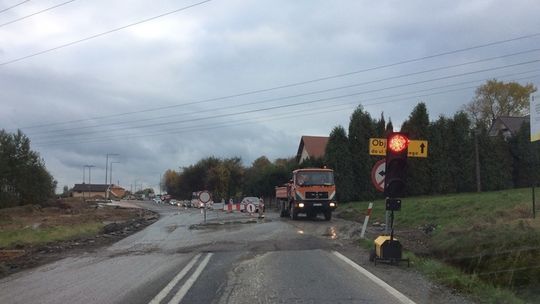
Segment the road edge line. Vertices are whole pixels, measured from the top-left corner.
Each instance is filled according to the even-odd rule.
[[[159,304],[169,293],[180,280],[192,269],[194,265],[197,261],[200,258],[201,254],[197,254],[194,258],[192,258],[188,264],[165,286],[149,303],[150,304]]]
[[[198,266],[194,273],[188,278],[184,284],[176,294],[169,302],[169,304],[173,303],[176,304],[176,303],[180,303],[189,290],[195,282],[202,272],[208,263],[213,253],[208,253],[206,256]]]
[[[396,298],[401,302],[407,304],[416,304],[416,303],[400,292],[367,270],[345,256],[340,253],[336,251],[331,251],[334,255],[348,264],[357,270],[378,285],[384,289],[389,293]]]

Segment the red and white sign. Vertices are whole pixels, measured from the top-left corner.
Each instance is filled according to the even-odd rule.
[[[246,209],[248,213],[254,213],[256,209],[256,208],[254,204],[251,203],[247,205]]]
[[[383,159],[377,162],[373,167],[371,173],[371,179],[373,184],[378,191],[383,192],[384,190],[384,186],[385,170],[386,166],[385,159]]]
[[[202,203],[206,204],[207,203],[211,200],[211,196],[209,192],[207,191],[201,191],[199,195],[199,199]]]

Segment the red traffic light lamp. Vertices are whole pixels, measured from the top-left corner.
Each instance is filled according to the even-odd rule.
[[[409,140],[407,136],[403,133],[391,133],[387,140],[387,149],[395,153],[399,153],[408,148],[409,142]]]
[[[408,148],[409,141],[407,133],[401,133],[397,132],[388,134],[387,138],[386,153],[385,187],[384,190],[385,196],[389,198],[401,198],[405,193],[406,179]]]

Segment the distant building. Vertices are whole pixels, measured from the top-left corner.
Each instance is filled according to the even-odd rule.
[[[502,135],[506,139],[515,136],[519,130],[524,122],[529,121],[529,115],[526,116],[522,117],[501,116],[494,120],[489,130],[489,136],[495,136]]]
[[[107,192],[111,191],[110,192],[109,198],[121,198],[125,196],[126,190],[121,187],[116,185],[100,184],[88,184],[82,183],[84,184],[75,184],[71,191],[73,197],[99,198],[107,198]]]
[[[296,158],[297,163],[301,163],[305,160],[309,158],[323,158],[325,155],[326,146],[330,137],[316,136],[302,136],[300,142],[297,153]]]

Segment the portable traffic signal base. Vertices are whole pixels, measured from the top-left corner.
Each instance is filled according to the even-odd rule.
[[[397,198],[401,197],[405,194],[408,147],[409,141],[407,133],[398,132],[394,132],[387,135],[386,150],[386,164],[384,184],[384,193],[386,197],[393,198]]]
[[[377,262],[384,262],[392,264],[397,264],[402,261],[406,261],[409,268],[410,264],[410,259],[402,259],[402,246],[398,240],[394,239],[389,236],[378,236],[374,241],[374,248],[371,253],[370,260],[377,264]]]

